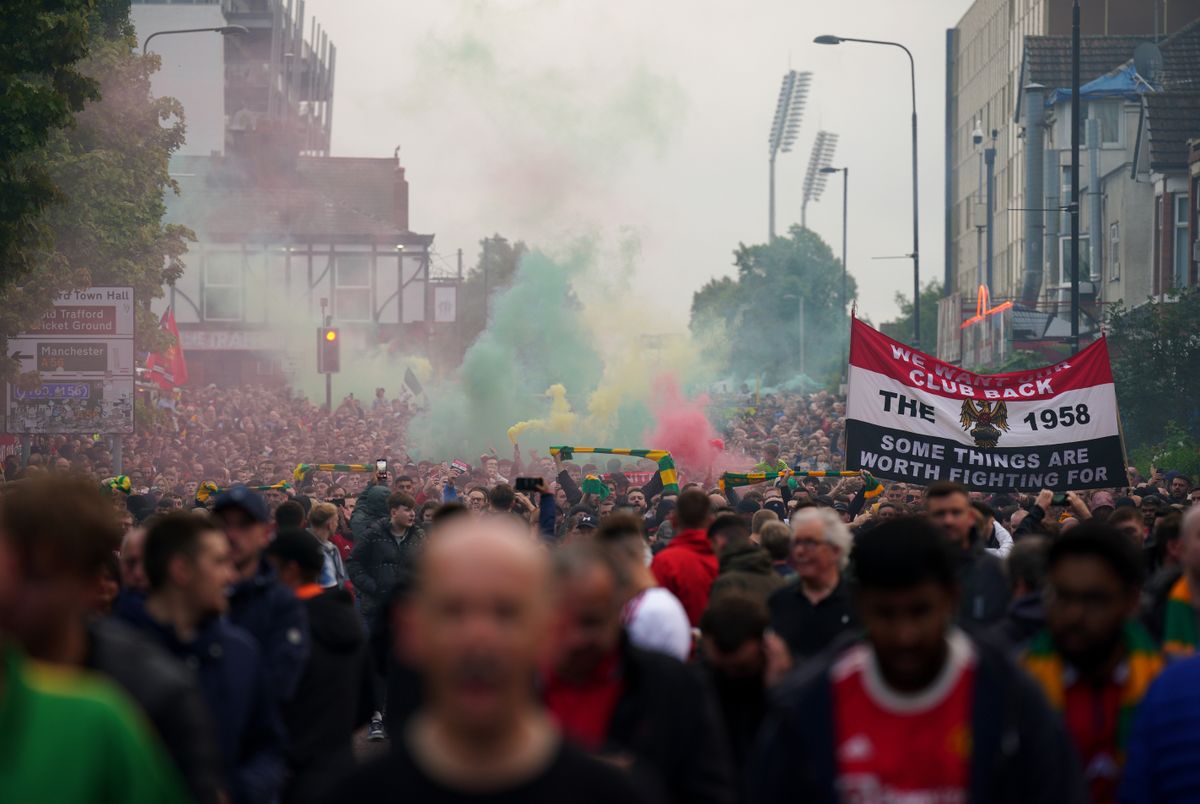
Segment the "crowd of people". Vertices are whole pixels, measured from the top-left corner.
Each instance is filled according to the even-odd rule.
[[[9,457],[0,502],[0,693],[1,801],[335,802],[397,798],[423,802],[1200,801],[1200,656],[1200,487],[1179,472],[1130,473],[1125,487],[1087,492],[983,495],[946,482],[922,487],[863,478],[791,478],[722,489],[707,467],[683,467],[676,488],[653,461],[588,454],[447,455],[438,461],[412,461],[403,449],[414,407],[380,393],[367,405],[348,397],[331,415],[285,391],[208,389],[182,392],[122,446],[123,481],[104,442],[64,436],[37,442],[27,461]],[[844,405],[831,394],[714,399],[726,454],[748,456],[743,471],[839,469]],[[337,465],[292,477],[296,464]]]

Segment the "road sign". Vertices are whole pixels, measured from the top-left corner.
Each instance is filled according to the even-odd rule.
[[[46,313],[22,335],[34,334],[43,337],[121,337],[132,338],[134,330],[134,308],[132,287],[94,287],[86,289],[59,294],[54,301],[54,307]]]
[[[8,399],[8,431],[12,433],[90,433],[127,434],[133,432],[134,379],[130,376],[109,379],[43,383],[31,389],[10,385]]]
[[[37,372],[39,383],[33,386],[10,384],[7,395],[7,431],[11,433],[86,433],[125,434],[133,432],[135,355],[133,338],[135,319],[134,295],[131,287],[95,287],[58,294],[52,307],[27,331],[7,341],[7,355],[18,362],[22,374]]]
[[[9,356],[19,361],[23,372],[35,370],[42,374],[69,374],[132,375],[134,371],[134,353],[132,340],[112,338],[100,339],[47,340],[40,336],[36,339],[24,338],[10,339],[8,343]]]

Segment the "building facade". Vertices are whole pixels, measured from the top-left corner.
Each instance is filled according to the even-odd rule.
[[[304,0],[222,0],[218,2],[134,3],[133,16],[142,40],[155,32],[202,27],[241,26],[249,32],[227,35],[209,32],[155,36],[148,49],[163,56],[163,67],[153,80],[156,93],[174,95],[183,102],[190,137],[169,168],[179,190],[167,198],[167,221],[188,227],[197,235],[183,259],[185,270],[154,309],[160,313],[173,306],[192,384],[275,384],[313,378],[317,328],[328,323],[341,329],[344,368],[359,356],[387,349],[452,359],[458,350],[456,323],[459,274],[433,270],[432,235],[412,232],[409,221],[409,185],[397,150],[391,158],[329,156],[336,49],[314,20],[305,36]]]
[[[1026,210],[1042,210],[1042,191],[1027,199],[1024,125],[1021,120],[1021,88],[1033,78],[1027,71],[1026,37],[1070,38],[1072,0],[977,0],[947,36],[947,79],[945,219],[946,260],[944,279],[946,295],[939,316],[939,355],[949,360],[961,360],[961,341],[950,322],[970,319],[976,312],[979,285],[987,284],[993,304],[1019,297],[1024,281],[1027,221]],[[1200,15],[1200,0],[1082,0],[1080,25],[1086,41],[1082,62],[1083,82],[1091,81],[1131,58],[1136,44],[1179,30]],[[986,150],[994,148],[991,274],[987,281]]]

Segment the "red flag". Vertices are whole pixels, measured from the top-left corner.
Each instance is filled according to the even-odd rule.
[[[173,337],[174,343],[163,352],[150,354],[147,360],[147,368],[152,380],[165,390],[185,385],[188,378],[187,366],[174,315],[173,308],[169,308],[161,319],[160,329]]]

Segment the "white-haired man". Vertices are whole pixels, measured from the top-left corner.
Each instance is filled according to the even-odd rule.
[[[842,578],[842,573],[847,564],[852,543],[851,533],[833,509],[808,508],[797,513],[791,520],[794,537],[790,561],[798,580],[772,594],[768,600],[772,628],[786,643],[794,658],[800,661],[820,653],[841,634],[858,626],[850,594]]]

